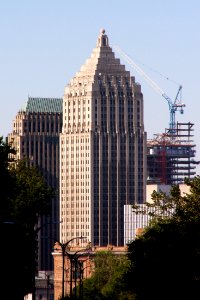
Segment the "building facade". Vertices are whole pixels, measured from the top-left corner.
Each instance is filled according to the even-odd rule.
[[[105,246],[109,244],[120,246],[124,245],[124,204],[143,203],[145,198],[146,176],[146,135],[143,122],[143,97],[140,86],[115,56],[110,46],[105,30],[101,30],[96,46],[93,50],[91,56],[72,79],[65,89],[63,103],[63,128],[60,137],[60,216],[63,221],[60,225],[60,241],[66,241],[78,236],[83,236],[94,245]]]
[[[95,270],[94,260],[95,256],[99,253],[111,253],[116,256],[119,257],[127,255],[127,247],[116,247],[109,245],[106,247],[93,247],[87,250],[83,247],[77,246],[71,247],[69,246],[68,250],[63,257],[61,248],[57,242],[54,246],[54,251],[52,254],[54,261],[54,300],[62,299],[62,293],[64,296],[68,295],[72,296],[73,294],[74,299],[78,298],[83,300],[83,280],[91,277],[91,276]]]
[[[55,240],[59,238],[59,195],[58,191],[59,187],[59,133],[61,132],[62,124],[62,98],[36,98],[28,97],[28,100],[24,108],[19,111],[14,119],[12,131],[8,136],[8,141],[17,150],[16,159],[28,158],[32,165],[39,167],[39,168],[47,183],[50,186],[55,190],[55,196],[52,200],[52,206],[51,215],[41,218],[38,226],[39,230],[38,231],[38,270],[53,270],[52,251],[52,246]]]

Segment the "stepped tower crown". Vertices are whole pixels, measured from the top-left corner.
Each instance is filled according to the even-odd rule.
[[[100,34],[97,41],[97,47],[102,47],[109,46],[108,38],[106,34],[105,33],[105,29],[100,29]]]

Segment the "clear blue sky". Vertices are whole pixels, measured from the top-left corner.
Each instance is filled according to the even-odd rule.
[[[199,73],[200,67],[200,0],[170,0],[166,1],[156,0],[128,0],[124,1],[104,0],[99,1],[93,0],[77,1],[59,0],[23,0],[0,0],[0,135],[6,136],[12,129],[12,121],[18,111],[26,102],[28,95],[34,97],[63,97],[64,87],[86,61],[95,46],[100,28],[105,28],[111,47],[117,45],[133,59],[165,92],[172,100],[175,98],[179,85],[183,85],[182,99],[186,106],[183,115],[176,113],[176,121],[194,123],[194,140],[197,146],[197,159],[200,160],[200,102],[199,89],[200,77]],[[126,64],[126,69],[136,76],[136,81],[141,83],[144,97],[144,120],[148,138],[152,138],[154,133],[162,133],[169,124],[169,111],[167,102],[163,97],[156,93],[139,74]]]

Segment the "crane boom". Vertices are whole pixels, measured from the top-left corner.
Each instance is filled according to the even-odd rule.
[[[181,99],[178,99],[180,93],[182,89],[182,87],[180,84],[174,103],[171,99],[158,85],[158,84],[153,81],[142,69],[142,68],[137,65],[126,53],[121,50],[119,46],[114,46],[114,48],[119,55],[133,68],[143,77],[145,78],[145,79],[151,87],[167,101],[169,107],[170,115],[170,121],[169,128],[173,134],[173,132],[176,124],[175,123],[175,113],[178,109],[182,114],[183,112],[183,107],[185,107],[185,104],[182,103]]]
[[[163,90],[146,74],[132,59],[117,46],[114,46],[114,48],[129,65],[131,66],[146,79],[151,86],[161,95],[165,94]]]

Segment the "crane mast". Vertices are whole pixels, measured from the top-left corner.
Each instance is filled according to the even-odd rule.
[[[119,46],[114,46],[114,48],[119,55],[133,68],[146,80],[151,87],[167,101],[169,109],[170,114],[170,118],[169,129],[172,136],[175,132],[176,123],[175,116],[176,111],[180,111],[181,114],[183,114],[183,108],[186,105],[182,103],[181,98],[182,97],[179,98],[182,88],[180,84],[174,103],[171,99],[158,85],[158,84],[151,79],[142,69],[142,68],[137,65],[126,53],[121,50]]]

